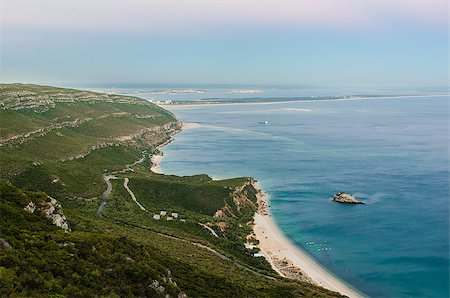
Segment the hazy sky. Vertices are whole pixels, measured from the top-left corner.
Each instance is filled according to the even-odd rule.
[[[216,83],[317,85],[342,84],[353,85],[368,84],[373,85],[446,86],[448,82],[448,0],[127,0],[0,0],[1,45],[0,50],[0,82],[64,83],[121,82],[152,83]]]

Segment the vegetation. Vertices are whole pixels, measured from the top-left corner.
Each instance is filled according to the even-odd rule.
[[[158,151],[158,146],[167,141],[178,128],[178,124],[172,114],[138,98],[95,93],[91,92],[40,86],[14,84],[0,86],[1,162],[0,181],[0,296],[65,296],[74,297],[113,296],[184,297],[247,297],[251,296],[292,297],[337,297],[341,295],[310,284],[278,277],[264,258],[253,257],[254,251],[245,248],[244,243],[251,230],[252,217],[256,207],[256,192],[251,179],[245,177],[214,182],[207,174],[185,177],[155,174],[148,169],[151,165],[149,157]],[[48,195],[58,200],[69,223],[70,232],[57,227],[41,212],[30,213],[24,209],[31,201],[39,206],[48,199]],[[110,177],[112,188],[101,217],[96,214],[107,186],[103,175]],[[132,200],[130,193],[124,186],[125,178],[129,179],[128,186],[145,211]],[[214,216],[215,211],[228,207],[224,217]],[[164,210],[168,215],[153,219]],[[216,236],[204,226],[213,230]]]

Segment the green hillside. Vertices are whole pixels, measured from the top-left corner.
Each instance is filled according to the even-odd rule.
[[[251,230],[252,218],[257,206],[254,179],[244,177],[216,182],[206,175],[184,177],[156,174],[150,171],[150,157],[179,130],[180,124],[171,113],[139,98],[52,87],[16,84],[0,84],[0,200],[0,296],[55,296],[82,297],[101,296],[192,297],[340,297],[340,295],[305,282],[282,278],[274,272],[264,258],[254,257],[255,250],[246,249],[243,244]],[[220,209],[226,210],[224,217],[213,216]],[[57,227],[65,219],[69,229]]]

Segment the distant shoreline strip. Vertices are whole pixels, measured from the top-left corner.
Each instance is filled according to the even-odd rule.
[[[164,107],[170,107],[174,109],[178,107],[187,107],[214,106],[237,105],[249,105],[253,104],[258,105],[262,105],[281,104],[285,103],[306,102],[310,103],[315,102],[326,102],[345,101],[364,100],[373,99],[371,100],[384,99],[399,99],[412,98],[435,97],[446,97],[450,96],[450,94],[430,94],[426,95],[410,95],[388,96],[379,96],[353,97],[345,98],[347,97],[327,99],[326,98],[320,99],[321,98],[313,99],[295,99],[287,100],[282,98],[279,100],[275,100],[269,99],[265,100],[262,97],[260,101],[241,101],[243,100],[235,101],[230,100],[228,101],[221,100],[213,101],[204,101],[200,100],[192,101],[177,101],[169,103],[165,102],[152,102],[159,106]]]

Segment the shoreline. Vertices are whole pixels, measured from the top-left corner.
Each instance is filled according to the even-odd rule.
[[[280,276],[309,282],[330,290],[338,292],[351,298],[362,297],[365,296],[345,283],[328,271],[323,266],[319,264],[303,251],[291,242],[272,219],[268,204],[269,200],[268,196],[264,193],[256,181],[253,185],[257,192],[258,209],[255,213],[253,219],[254,224],[253,229],[254,235],[259,242],[257,246],[274,271],[276,271]],[[172,137],[165,142],[157,146],[159,153],[152,156],[150,160],[152,164],[151,171],[157,174],[165,174],[161,171],[160,164],[165,154],[160,149],[175,140]],[[179,131],[186,129],[197,128],[197,124],[182,123]]]
[[[161,151],[162,148],[170,143],[174,140],[172,136],[176,134],[177,133],[181,132],[186,125],[182,122],[178,121],[179,125],[177,130],[171,132],[169,137],[170,138],[165,141],[156,147],[158,153],[151,156],[150,158],[151,166],[150,170],[154,173],[159,174],[165,174],[161,170],[160,164],[162,159],[163,159],[164,155],[163,151]]]
[[[158,154],[152,155],[151,159],[150,157],[150,161],[152,165],[150,170],[154,173],[159,174],[163,174],[163,172],[161,172],[160,163],[162,159],[164,156],[162,152],[161,152]]]
[[[364,295],[351,287],[330,272],[316,261],[300,248],[294,245],[281,230],[272,218],[268,205],[269,198],[256,183],[258,194],[258,210],[254,216],[254,224],[253,231],[257,240],[259,240],[259,248],[262,254],[270,264],[273,270],[283,277],[306,281],[313,283],[329,290],[338,292],[351,298],[358,297],[364,297]]]
[[[200,102],[178,103],[174,104],[158,103],[157,105],[161,107],[166,109],[170,107],[172,109],[191,107],[211,106],[240,105],[270,105],[290,103],[307,102],[305,103],[318,102],[324,102],[347,101],[361,100],[376,99],[406,99],[411,98],[434,97],[442,97],[449,96],[449,94],[431,94],[429,95],[415,95],[393,96],[367,97],[344,98],[340,99],[323,99],[319,100],[309,99],[289,100],[271,101],[240,102]]]

